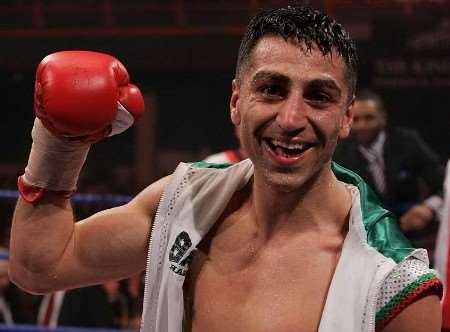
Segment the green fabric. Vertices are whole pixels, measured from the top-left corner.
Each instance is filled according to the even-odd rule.
[[[406,296],[412,292],[420,286],[428,281],[436,278],[435,273],[431,272],[423,275],[413,282],[409,284],[402,290],[394,296],[393,296],[391,300],[376,313],[375,321],[377,323],[381,321],[398,305],[406,298]]]
[[[414,249],[410,243],[401,231],[396,220],[394,215],[389,211],[381,207],[379,199],[369,186],[363,180],[359,175],[333,162],[332,169],[337,178],[341,181],[354,185],[359,189],[360,195],[360,201],[364,226],[367,233],[367,243],[385,256],[391,258],[398,263],[411,253]]]
[[[362,212],[364,226],[367,233],[367,243],[385,256],[391,258],[398,263],[411,253],[414,249],[410,243],[400,230],[394,215],[389,211],[380,206],[380,202],[376,195],[368,185],[363,180],[359,175],[333,162],[332,167],[333,172],[339,180],[356,186],[359,190],[361,199],[360,203]],[[202,161],[193,163],[191,167],[200,168],[206,168],[225,169],[235,164],[233,163],[210,163]]]
[[[196,162],[191,164],[193,168],[209,168],[222,169],[227,168],[235,164],[233,163],[212,163],[201,161],[200,162]]]

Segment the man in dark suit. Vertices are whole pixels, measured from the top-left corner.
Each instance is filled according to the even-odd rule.
[[[128,321],[124,322],[124,319],[128,320],[127,303],[123,295],[119,290],[119,281],[113,281],[100,285],[79,288],[47,294],[43,298],[40,306],[37,324],[51,329],[60,326],[85,327],[108,328],[118,328],[127,327]]]
[[[438,157],[424,141],[416,131],[410,129],[389,127],[387,123],[387,115],[382,99],[376,93],[367,90],[361,92],[357,95],[353,109],[354,117],[351,133],[351,137],[339,143],[334,156],[334,160],[341,165],[358,173],[375,191],[385,206],[397,215],[403,230],[407,232],[416,230],[414,224],[418,224],[423,220],[430,218],[440,203],[437,195],[442,189],[444,171]]]

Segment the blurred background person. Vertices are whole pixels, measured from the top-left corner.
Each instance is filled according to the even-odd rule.
[[[9,256],[9,252],[6,246],[0,244],[0,324],[12,325],[15,324],[31,324],[35,321],[37,310],[37,304],[41,296],[33,296],[24,292],[11,283],[8,276]]]
[[[7,290],[10,284],[8,273],[8,261],[9,257],[8,252],[5,248],[0,248],[0,324],[14,324],[12,313],[10,307],[9,301],[6,295]]]
[[[205,162],[221,164],[222,163],[235,163],[243,160],[247,158],[245,152],[242,147],[238,147],[236,148],[227,150],[207,156],[204,160]]]
[[[38,318],[38,325],[43,327],[52,328],[60,326],[103,328],[128,328],[128,304],[126,299],[120,291],[118,281],[111,281],[100,285],[80,288],[57,292],[45,295],[41,303]]]
[[[236,139],[239,145],[235,148],[212,154],[206,157],[203,161],[211,163],[218,163],[216,164],[225,163],[235,163],[243,160],[247,158],[247,155],[243,148],[240,144],[238,133],[235,127],[234,132]]]
[[[422,214],[424,218],[432,218],[442,189],[443,177],[443,168],[438,156],[424,141],[416,130],[389,126],[387,111],[381,96],[371,90],[363,90],[357,94],[353,109],[354,117],[351,132],[351,137],[339,143],[334,156],[334,160],[341,165],[359,174],[377,194],[385,207],[395,213],[399,219],[400,225],[416,246],[424,246],[431,249],[430,239],[422,233],[416,234],[412,231],[416,231],[403,219]]]
[[[139,330],[141,321],[141,314],[143,311],[143,300],[145,281],[145,273],[143,272],[135,275],[131,277],[126,280],[126,292],[129,303],[129,313],[128,328],[135,330]]]

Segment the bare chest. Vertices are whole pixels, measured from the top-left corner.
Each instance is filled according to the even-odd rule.
[[[244,244],[241,248],[228,251],[224,248],[212,250],[207,255],[199,250],[194,258],[189,277],[185,285],[187,296],[187,310],[190,314],[188,325],[192,326],[192,331],[199,332],[243,331],[250,332],[274,331],[281,332],[312,332],[318,329],[329,286],[334,272],[341,246],[324,246],[312,240],[297,242],[268,250],[255,251],[251,244]]]

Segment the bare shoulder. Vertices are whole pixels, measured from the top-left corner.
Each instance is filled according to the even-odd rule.
[[[162,194],[166,186],[170,180],[170,175],[155,182],[144,189],[128,203],[124,205],[101,211],[82,221],[78,224],[92,224],[92,222],[104,219],[108,219],[108,223],[110,226],[117,223],[124,227],[128,224],[131,224],[135,229],[139,229],[141,223],[146,228],[148,228],[148,223],[153,221]]]
[[[418,300],[407,307],[386,326],[381,332],[437,332],[441,331],[441,310],[439,298],[437,295],[428,295]]]
[[[156,212],[159,202],[164,191],[171,178],[170,175],[160,179],[147,187],[142,191],[131,201],[127,204],[127,208],[136,209],[149,216],[153,218]]]

